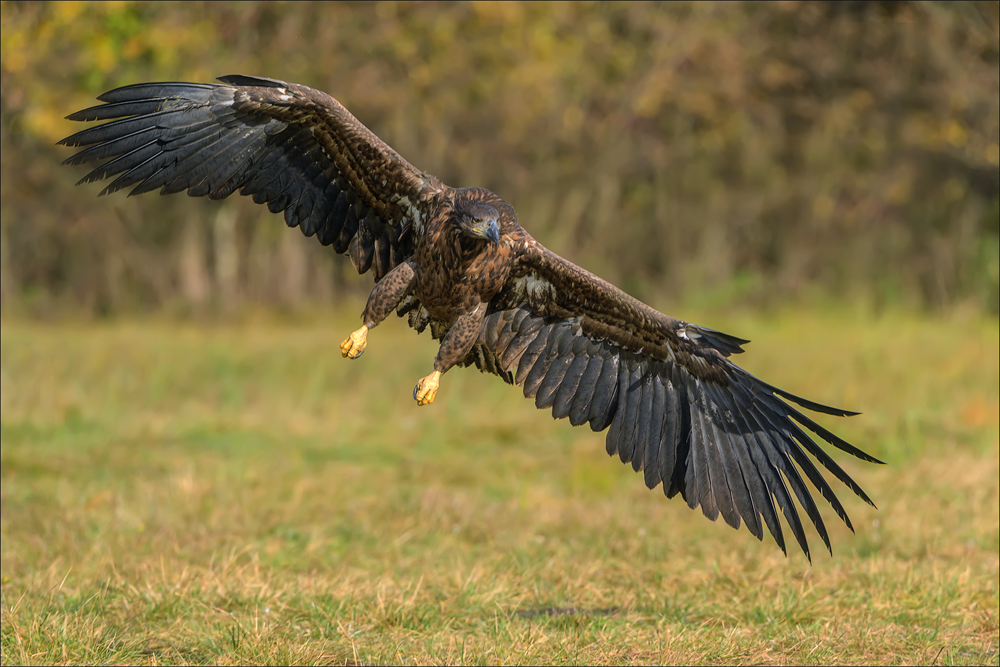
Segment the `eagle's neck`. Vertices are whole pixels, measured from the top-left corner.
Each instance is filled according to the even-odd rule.
[[[471,265],[487,250],[488,242],[477,238],[473,238],[463,233],[459,229],[452,228],[446,233],[445,244],[449,256],[448,267],[461,275],[465,275]]]
[[[454,281],[461,281],[469,267],[487,248],[487,241],[469,237],[450,221],[442,215],[442,219],[429,230],[427,235],[428,247],[433,249],[433,253],[428,253],[426,259],[437,265],[437,269],[446,274]]]

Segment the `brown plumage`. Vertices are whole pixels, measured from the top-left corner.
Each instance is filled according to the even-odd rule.
[[[238,191],[284,215],[287,224],[349,256],[359,273],[373,272],[376,283],[362,317],[364,325],[342,344],[343,355],[355,358],[363,352],[368,331],[394,310],[420,332],[429,326],[441,343],[432,374],[418,383],[413,396],[423,405],[433,400],[441,374],[455,366],[474,366],[521,386],[526,397],[576,426],[587,422],[595,432],[607,429],[607,451],[643,473],[649,489],[661,483],[668,498],[678,493],[714,521],[720,513],[733,528],[743,523],[760,540],[765,526],[785,551],[780,511],[807,557],[810,552],[793,494],[830,550],[826,528],[800,470],[853,531],[847,513],[806,452],[869,504],[870,498],[805,431],[865,461],[879,462],[806,417],[786,400],[813,411],[843,416],[853,413],[807,401],[758,380],[727,359],[748,341],[668,317],[546,249],[519,226],[514,209],[494,193],[481,189],[453,189],[413,167],[325,93],[295,84],[248,76],[228,76],[219,84],[162,83],[126,86],[100,96],[105,104],[70,115],[71,120],[112,120],[68,137],[61,144],[88,147],[67,160],[68,164],[104,161],[80,183],[118,176],[101,194],[132,187],[131,195],[154,190],[220,199]]]

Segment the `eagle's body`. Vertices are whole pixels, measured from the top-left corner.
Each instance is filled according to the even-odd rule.
[[[487,190],[452,190],[456,199],[490,204],[499,212],[498,228],[504,243],[492,244],[487,240],[466,236],[449,222],[454,210],[452,206],[442,206],[417,242],[412,260],[416,271],[415,295],[432,318],[450,326],[461,316],[483,303],[488,303],[501,289],[509,276],[515,254],[511,243],[521,231],[512,208],[506,202]]]
[[[431,374],[419,381],[413,393],[419,404],[432,403],[442,374],[457,365],[475,367],[522,386],[525,396],[575,425],[588,423],[595,432],[608,429],[607,450],[643,473],[649,489],[661,483],[668,497],[678,493],[713,520],[720,514],[735,528],[742,522],[760,539],[765,525],[784,551],[785,543],[777,512],[782,512],[803,552],[810,552],[792,497],[793,493],[829,548],[825,526],[800,470],[850,527],[846,512],[806,451],[869,504],[871,500],[802,427],[841,449],[867,461],[877,461],[823,428],[784,401],[830,415],[854,414],[805,400],[758,380],[728,361],[747,341],[668,317],[545,248],[519,226],[513,207],[487,189],[453,189],[409,164],[328,95],[303,86],[258,77],[230,76],[218,84],[163,83],[126,86],[99,97],[106,104],[70,115],[72,120],[113,120],[69,137],[60,143],[89,147],[66,161],[73,164],[107,159],[81,182],[119,175],[102,193],[133,187],[131,195],[158,189],[164,194],[179,192],[219,199],[238,191],[284,215],[287,224],[349,256],[359,273],[372,272],[376,282],[358,328],[341,346],[344,355],[355,359],[365,350],[368,332],[394,310],[420,332],[427,327],[442,342]]]

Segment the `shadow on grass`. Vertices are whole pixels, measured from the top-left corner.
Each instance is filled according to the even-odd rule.
[[[549,607],[547,608],[533,608],[516,610],[515,615],[521,618],[531,619],[538,618],[576,616],[609,616],[618,614],[621,610],[617,607],[593,609],[588,609],[573,607]]]

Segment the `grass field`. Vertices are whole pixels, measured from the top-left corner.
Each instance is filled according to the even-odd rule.
[[[839,454],[835,457],[880,505],[876,511],[836,485],[858,530],[854,536],[825,511],[835,549],[831,558],[812,532],[813,564],[798,552],[785,557],[769,537],[762,543],[644,488],[641,477],[605,454],[603,436],[553,420],[495,378],[462,369],[446,375],[435,405],[418,409],[409,397],[415,380],[428,372],[436,345],[394,318],[372,333],[363,359],[342,360],[337,344],[358,324],[353,306],[349,318],[202,326],[164,323],[52,324],[5,322],[2,326],[2,523],[2,663],[523,663],[891,663],[998,664],[1000,537],[998,324],[975,317],[864,316],[853,312],[737,314],[674,312],[692,321],[755,340],[739,362],[759,376],[809,398],[864,411],[858,418],[821,421],[889,464],[876,467]]]

